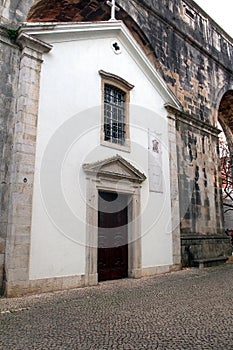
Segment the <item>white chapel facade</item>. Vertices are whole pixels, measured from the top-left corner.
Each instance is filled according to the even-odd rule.
[[[180,269],[180,240],[175,119],[169,111],[180,108],[179,103],[122,21],[112,20],[108,22],[27,24],[21,28],[18,39],[23,49],[20,76],[20,91],[30,97],[26,103],[22,102],[21,121],[25,125],[35,119],[36,146],[30,146],[34,155],[34,177],[24,179],[25,184],[30,183],[28,190],[32,198],[32,205],[29,209],[27,230],[24,235],[24,253],[19,256],[9,248],[6,258],[14,265],[9,265],[6,289],[9,295],[31,292],[57,290],[97,284],[101,280],[129,277],[135,278]],[[21,224],[16,213],[12,212],[11,241],[17,234],[17,229]],[[31,106],[30,100],[36,102],[37,109]]]

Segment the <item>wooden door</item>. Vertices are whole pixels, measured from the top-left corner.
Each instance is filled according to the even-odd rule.
[[[98,226],[98,280],[100,281],[124,278],[128,276],[128,231],[127,227],[128,219],[127,196],[115,193],[105,192],[99,192]]]

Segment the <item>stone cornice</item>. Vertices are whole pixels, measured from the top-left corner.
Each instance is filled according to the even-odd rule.
[[[125,86],[127,90],[132,90],[134,88],[134,84],[133,86],[132,84],[128,82],[124,79],[114,74],[108,72],[102,71],[104,70],[99,70],[99,72],[100,76],[106,79],[110,80],[114,82],[116,81],[121,84]]]
[[[22,49],[26,48],[26,47],[30,49],[38,52],[42,54],[42,53],[46,53],[50,51],[52,49],[52,45],[46,43],[42,41],[35,37],[33,37],[30,35],[26,33],[21,31],[18,36],[17,38],[17,42]]]
[[[199,119],[188,113],[176,108],[173,105],[167,104],[164,105],[169,114],[168,117],[177,119],[175,120],[177,121],[181,121],[181,122],[207,133],[208,133],[216,137],[218,137],[218,136],[221,131],[217,128]]]

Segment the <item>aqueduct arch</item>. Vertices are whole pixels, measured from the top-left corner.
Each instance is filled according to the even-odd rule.
[[[220,256],[226,253],[228,243],[225,239],[220,184],[218,177],[218,157],[216,149],[218,142],[218,130],[216,126],[216,115],[218,115],[232,148],[233,112],[233,92],[229,87],[233,85],[233,72],[232,68],[233,52],[233,40],[203,11],[191,0],[149,0],[118,0],[117,3],[121,9],[117,16],[124,21],[134,36],[151,60],[170,89],[182,105],[182,111],[172,110],[168,107],[168,114],[174,118],[178,156],[177,166],[178,172],[180,201],[186,204],[181,209],[181,243],[184,265],[188,265],[190,256],[198,258],[204,257]],[[22,49],[15,40],[17,34],[15,30],[21,23],[27,20],[32,22],[41,21],[92,21],[107,20],[110,12],[105,0],[35,0],[5,0],[0,10],[1,26],[0,34],[1,38],[0,74],[2,82],[0,86],[2,135],[0,145],[0,160],[3,165],[0,170],[2,195],[1,200],[0,266],[0,287],[4,269],[6,242],[9,212],[12,208],[9,197],[12,176],[13,160],[12,147],[17,137],[14,127],[17,121],[16,108],[19,71]],[[218,102],[216,96],[220,95],[222,91],[226,91],[221,100],[220,105],[216,108]]]
[[[227,135],[228,133],[229,132],[233,133],[233,90],[228,90],[222,97],[221,101],[219,105],[219,111],[218,117],[220,121],[220,123],[223,125],[224,131]],[[228,128],[228,132],[227,131]]]
[[[220,160],[222,180],[223,194],[223,205],[225,224],[225,229],[233,229],[233,222],[232,218],[233,208],[233,194],[232,189],[233,181],[232,183],[233,167],[233,90],[228,90],[222,97],[219,107],[218,119],[224,134],[220,140]]]
[[[220,123],[225,135],[226,135],[227,141],[231,155],[233,152],[233,90],[228,90],[222,97],[222,98],[219,105],[218,114],[218,119]]]

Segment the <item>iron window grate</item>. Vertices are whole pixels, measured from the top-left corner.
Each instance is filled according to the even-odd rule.
[[[125,140],[125,96],[126,96],[125,92],[119,89],[114,86],[107,84],[105,84],[104,91],[104,140],[107,141],[118,144],[124,144]]]

